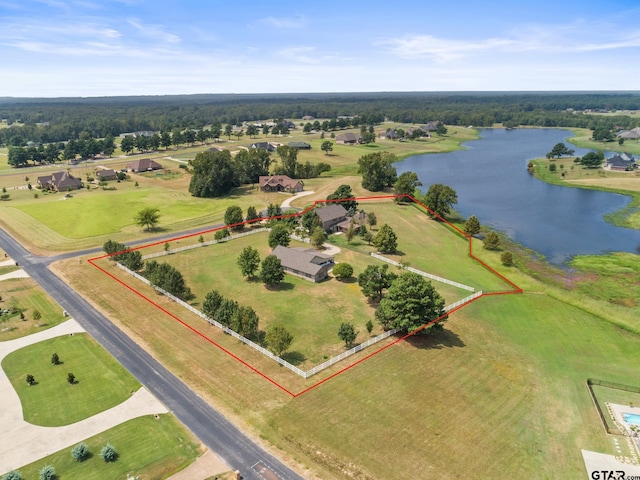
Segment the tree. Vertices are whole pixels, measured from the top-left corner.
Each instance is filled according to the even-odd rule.
[[[569,149],[564,143],[560,142],[553,146],[551,151],[546,154],[546,158],[550,159],[553,158],[559,158],[562,156],[572,156],[575,150]]]
[[[327,237],[325,230],[320,226],[316,226],[313,231],[310,237],[310,242],[313,247],[317,249],[321,249],[326,241]]]
[[[67,376],[67,382],[72,385],[76,382],[76,378],[74,374],[70,372],[69,372]]]
[[[592,134],[592,139],[596,141],[600,141],[607,142],[614,140],[614,134],[611,129],[604,127],[595,128]]]
[[[488,232],[484,239],[484,248],[488,250],[498,250],[500,247],[500,239],[499,235],[495,232]]]
[[[140,226],[145,228],[145,230],[150,231],[156,227],[159,222],[160,213],[158,208],[150,207],[145,207],[136,214],[134,218],[135,223]]]
[[[368,320],[365,326],[369,335],[370,335],[373,329],[373,325],[374,326],[371,320]]]
[[[286,247],[290,244],[291,239],[290,236],[290,232],[286,225],[279,223],[273,226],[269,234],[269,238],[268,243],[272,249],[279,245]]]
[[[259,319],[255,311],[250,306],[239,306],[232,317],[230,324],[230,328],[244,337],[253,337],[258,331]]]
[[[397,237],[395,233],[392,229],[388,224],[382,225],[373,239],[373,244],[380,252],[385,253],[394,253],[397,249]]]
[[[217,230],[214,235],[214,239],[218,241],[230,236],[229,230],[226,228],[222,228],[224,229]]]
[[[193,161],[189,161],[193,172],[189,186],[189,192],[194,196],[208,198],[217,197],[226,195],[231,189],[240,186],[240,180],[238,171],[228,150],[216,152],[208,151],[198,153]]]
[[[277,356],[281,356],[290,346],[293,341],[293,337],[280,323],[274,323],[266,330],[265,341],[269,350]]]
[[[259,177],[269,175],[269,169],[272,162],[269,152],[265,149],[257,148],[258,149],[241,150],[235,155],[234,160],[235,163],[239,172],[241,182],[247,184],[259,183]]]
[[[384,188],[393,186],[396,179],[396,169],[392,164],[398,160],[395,155],[387,152],[375,152],[361,157],[358,161],[358,173],[362,174],[362,187],[372,192],[382,191]]]
[[[434,184],[430,186],[424,199],[425,206],[429,209],[428,213],[432,218],[443,217],[443,218],[450,214],[452,205],[457,204],[457,194],[454,189],[449,186],[441,184]]]
[[[32,374],[27,374],[26,377],[26,381],[29,386],[31,386],[35,384],[36,383],[35,378]]]
[[[224,134],[228,136],[228,139],[229,141],[233,132],[233,126],[229,123],[230,124],[225,125],[224,132]]]
[[[55,468],[51,465],[46,465],[38,472],[39,474],[39,479],[42,480],[54,480],[58,477],[56,475]]]
[[[513,255],[510,251],[506,251],[502,253],[501,258],[501,263],[505,266],[512,266],[513,264]]]
[[[243,213],[241,207],[236,205],[232,205],[227,208],[225,212],[224,219],[225,225],[229,227],[233,231],[239,231],[244,228],[243,221]]]
[[[101,449],[100,456],[104,461],[105,462],[113,462],[117,460],[118,454],[115,448],[109,443],[108,443]]]
[[[335,277],[339,280],[345,280],[349,278],[353,275],[353,268],[350,264],[346,263],[338,263],[333,268],[333,273]]]
[[[333,151],[333,144],[331,141],[327,140],[326,140],[322,142],[321,146],[321,150],[327,155],[329,154],[329,152]]]
[[[345,233],[345,237],[347,241],[349,245],[354,237],[355,237],[356,233],[356,229],[354,225],[353,220],[349,225],[346,232]]]
[[[221,302],[219,307],[216,312],[215,319],[220,323],[227,327],[231,327],[231,322],[239,307],[238,303],[234,300],[223,298]]]
[[[392,282],[397,276],[393,273],[388,271],[388,264],[383,265],[368,265],[365,269],[358,277],[358,283],[364,295],[373,302],[378,302],[382,297],[383,291],[391,286]]]
[[[418,178],[417,174],[414,172],[404,172],[399,176],[394,184],[394,193],[397,195],[408,195],[412,197],[414,196],[416,188],[423,185]],[[406,197],[401,199],[404,200]]]
[[[203,302],[202,306],[202,310],[204,314],[211,318],[216,318],[216,314],[224,298],[216,291],[214,290],[207,293]]]
[[[255,124],[251,124],[247,126],[246,134],[251,138],[252,138],[258,134],[258,128]]]
[[[373,228],[377,223],[377,217],[375,213],[376,212],[371,212],[367,213],[367,223],[369,224],[370,228]]]
[[[385,329],[392,328],[397,328],[406,333],[412,332],[422,326],[439,318],[445,314],[445,301],[438,293],[430,282],[420,275],[412,272],[404,272],[394,280],[376,311],[375,317]]]
[[[89,453],[89,449],[86,443],[82,442],[72,448],[71,453],[72,458],[77,462],[82,462],[88,457]]]
[[[350,214],[354,214],[356,212],[358,204],[354,197],[349,185],[343,184],[338,187],[334,192],[327,197],[327,201],[343,200],[339,202]]]
[[[436,124],[436,134],[440,136],[448,134],[447,133],[447,129],[444,124],[440,121]]]
[[[135,146],[135,140],[133,136],[129,135],[126,135],[122,140],[120,146],[121,151],[126,154],[130,153],[134,150]],[[66,151],[66,146],[65,148],[65,153]],[[75,154],[74,152],[74,156],[75,158]]]
[[[352,346],[358,334],[353,325],[349,323],[341,323],[338,332],[338,337],[345,342],[345,348]]]
[[[264,258],[261,264],[260,277],[261,281],[268,287],[272,287],[281,283],[285,275],[284,269],[279,259],[274,255],[269,255]]]
[[[260,259],[259,252],[255,249],[250,246],[246,246],[242,251],[237,259],[237,263],[241,271],[242,275],[248,278],[252,278],[258,269],[260,265]]]
[[[481,226],[479,221],[477,217],[473,215],[465,222],[464,230],[465,232],[466,233],[471,236],[476,235],[480,233]]]
[[[599,168],[604,160],[604,155],[602,151],[596,152],[590,152],[586,154],[580,159],[580,163],[587,168]]]
[[[54,365],[59,365],[60,363],[60,359],[58,354],[57,353],[53,353],[51,359],[51,363]]]
[[[249,224],[253,223],[261,219],[261,217],[254,206],[249,206],[247,209],[246,220]]]
[[[554,172],[556,172],[557,168],[555,164],[553,164],[553,163],[549,165],[549,171],[553,173]]]
[[[278,173],[286,175],[292,178],[296,178],[297,161],[298,149],[284,145],[277,147],[276,152],[280,158],[280,165],[278,169]]]

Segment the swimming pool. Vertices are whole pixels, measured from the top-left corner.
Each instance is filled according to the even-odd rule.
[[[623,416],[626,423],[630,425],[636,425],[640,426],[640,414],[637,414],[623,413]]]

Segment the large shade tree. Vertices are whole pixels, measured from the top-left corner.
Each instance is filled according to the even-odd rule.
[[[432,217],[445,217],[451,213],[451,209],[453,205],[457,204],[457,193],[452,187],[441,184],[432,184],[424,198],[425,205],[429,210],[428,214]]]
[[[375,192],[380,191],[387,187],[392,187],[397,178],[396,170],[393,165],[397,160],[396,155],[386,152],[375,152],[361,157],[358,161],[358,173],[362,174],[362,185],[365,189]]]

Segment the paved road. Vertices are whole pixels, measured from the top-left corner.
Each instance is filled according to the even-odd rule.
[[[243,433],[140,347],[64,282],[46,267],[49,262],[30,253],[0,228],[0,246],[45,290],[107,350],[122,364],[210,449],[215,452],[231,467],[240,471],[244,479],[263,480],[273,478],[298,480],[302,478],[264,450]]]

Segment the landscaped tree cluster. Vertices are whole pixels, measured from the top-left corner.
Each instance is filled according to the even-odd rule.
[[[601,151],[596,152],[589,152],[582,157],[577,157],[574,162],[582,165],[587,168],[599,168],[604,161],[604,153]]]
[[[106,253],[111,255],[109,259],[117,262],[130,269],[130,270],[137,271],[143,267],[143,262],[141,253],[137,250],[131,250],[124,244],[112,240],[108,240],[103,244],[103,249]],[[119,252],[124,252],[116,255],[112,255]]]
[[[397,195],[408,195],[414,197],[416,192],[417,187],[422,186],[422,183],[420,182],[416,173],[408,171],[409,172],[404,172],[400,175],[398,177],[393,186],[394,188],[394,193]],[[407,197],[396,199],[403,201],[408,201]]]
[[[453,205],[457,204],[457,194],[453,188],[449,186],[441,184],[432,184],[429,188],[423,200],[424,205],[429,209],[428,215],[433,218],[438,218],[438,216],[444,218],[450,214]]]
[[[549,159],[559,158],[563,156],[570,156],[574,155],[575,151],[573,149],[569,149],[564,143],[560,142],[553,146],[551,151],[546,154],[546,158]]]
[[[254,337],[258,331],[259,318],[255,311],[249,306],[240,305],[235,301],[224,297],[218,292],[214,290],[206,294],[202,308],[204,314],[241,335],[247,338]]]
[[[260,263],[260,259],[259,252],[251,246],[246,246],[242,251],[239,256],[237,260],[237,264],[241,271],[242,275],[248,278],[252,278],[258,270]]]
[[[385,264],[386,265],[368,265],[363,272],[358,275],[358,283],[363,293],[371,302],[376,303],[380,301],[385,290],[389,288],[397,276],[394,272],[388,272],[389,266]]]
[[[159,263],[153,259],[144,263],[144,268],[141,274],[150,281],[153,286],[160,288],[184,301],[188,301],[194,297],[189,287],[188,288],[183,276],[175,267],[167,263]]]
[[[384,190],[384,188],[393,186],[397,179],[396,169],[393,165],[397,160],[396,155],[386,152],[376,152],[362,156],[358,161],[358,173],[362,174],[362,185],[365,189],[375,192]]]

